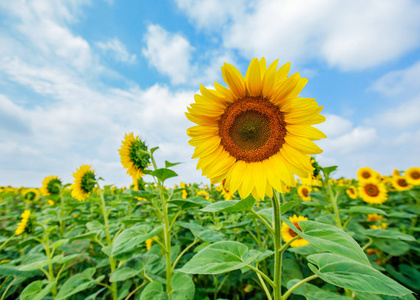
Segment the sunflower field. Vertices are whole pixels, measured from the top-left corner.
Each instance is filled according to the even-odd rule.
[[[153,154],[160,149],[149,145],[133,133],[126,134],[119,150],[122,165],[134,182],[129,188],[104,185],[100,174],[91,165],[81,165],[75,169],[73,183],[62,182],[59,174],[46,177],[39,188],[0,187],[0,299],[82,299],[143,300],[166,299],[176,300],[213,299],[283,299],[364,300],[417,299],[420,289],[420,167],[414,167],[384,176],[368,167],[361,167],[353,179],[346,178],[332,179],[338,166],[321,166],[313,155],[323,152],[313,141],[327,137],[313,126],[325,120],[315,99],[297,97],[307,81],[297,73],[289,76],[290,63],[277,68],[278,59],[267,67],[264,59],[252,59],[245,77],[229,63],[221,68],[226,87],[216,83],[214,91],[201,86],[185,116],[196,125],[188,129],[191,146],[195,147],[193,158],[198,160],[197,167],[211,181],[209,185],[179,182],[176,186],[167,184],[169,178],[173,183],[178,175],[173,169],[178,163],[156,161]]]

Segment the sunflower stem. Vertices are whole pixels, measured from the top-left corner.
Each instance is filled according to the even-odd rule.
[[[341,219],[339,213],[338,204],[337,206],[337,201],[339,194],[339,193],[334,194],[332,190],[331,185],[329,182],[329,178],[327,176],[325,181],[327,185],[330,199],[331,203],[332,203],[335,216],[335,221],[338,228],[343,229],[342,222],[341,224]]]
[[[284,295],[283,300],[285,300],[290,296],[293,291],[302,285],[314,279],[318,278],[318,275],[313,275],[311,276],[306,278],[298,282],[287,291]]]
[[[274,219],[274,244],[275,252],[274,281],[274,300],[281,300],[281,276],[282,260],[282,256],[283,252],[280,251],[282,247],[281,238],[281,203],[279,194],[275,189],[274,191],[272,200]]]
[[[64,233],[66,224],[65,225],[66,221],[62,218],[64,218],[64,212],[65,206],[63,192],[61,185],[59,187],[59,194],[61,207],[60,208],[60,232],[62,237],[64,237]]]

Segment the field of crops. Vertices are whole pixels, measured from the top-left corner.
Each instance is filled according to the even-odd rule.
[[[256,202],[252,196],[240,200],[239,194],[224,190],[222,185],[201,186],[194,183],[168,187],[163,185],[165,180],[176,175],[170,168],[173,164],[165,162],[166,167],[150,171],[156,182],[145,182],[140,179],[131,187],[100,186],[99,174],[85,166],[84,172],[91,172],[90,192],[79,191],[83,198],[76,201],[74,191],[57,177],[47,177],[41,189],[2,187],[0,191],[1,226],[0,231],[0,299],[118,299],[166,299],[167,272],[171,273],[171,288],[170,299],[266,299],[271,294],[274,275],[273,207],[269,198]],[[403,299],[414,299],[409,290],[420,293],[420,256],[418,215],[420,211],[420,186],[408,185],[405,179],[419,169],[413,168],[403,176],[396,171],[392,176],[382,176],[366,167],[359,172],[359,181],[347,179],[329,180],[328,176],[336,167],[322,168],[313,161],[315,176],[311,182],[298,183],[296,187],[287,187],[287,192],[280,197],[283,222],[281,232],[283,242],[281,284],[284,298],[297,299],[394,299],[397,294]],[[370,189],[379,188],[382,196],[368,197],[363,189],[366,185],[364,176],[372,176]],[[286,292],[298,283],[303,284],[290,293]],[[169,247],[170,256],[165,255]]]

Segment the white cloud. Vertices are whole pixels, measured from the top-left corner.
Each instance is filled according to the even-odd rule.
[[[149,64],[156,68],[159,72],[169,76],[173,84],[181,84],[186,82],[191,72],[191,67],[190,63],[191,59],[191,53],[194,49],[186,38],[179,34],[171,34],[158,25],[149,25],[144,38],[147,47],[142,50],[143,55],[148,59]]]
[[[325,122],[318,125],[316,125],[316,127],[326,134],[328,138],[334,138],[338,136],[342,135],[346,133],[351,129],[352,125],[352,123],[348,120],[340,116],[331,114],[326,114],[325,117],[326,117],[326,121]]]
[[[269,61],[279,58],[283,61],[290,61],[304,63],[314,59],[326,61],[330,65],[345,71],[360,70],[379,65],[402,56],[420,45],[420,37],[418,33],[420,26],[420,6],[418,2],[409,0],[403,1],[384,0],[380,2],[372,0],[368,1],[361,0],[344,2],[336,0],[306,1],[295,1],[291,0],[279,1],[274,0],[256,1],[240,1],[224,5],[219,5],[211,1],[200,2],[184,0],[178,0],[178,5],[198,27],[211,31],[222,32],[222,37],[225,47],[238,50],[245,58],[265,56]],[[212,13],[215,9],[218,13]]]
[[[128,63],[135,63],[136,61],[136,55],[132,54],[131,54],[127,51],[126,47],[119,39],[115,38],[111,39],[110,39],[106,42],[97,42],[95,43],[97,47],[106,52],[110,52],[116,60],[121,62]]]

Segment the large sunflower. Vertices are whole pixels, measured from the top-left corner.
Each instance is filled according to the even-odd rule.
[[[80,201],[84,201],[86,198],[92,191],[96,184],[96,180],[94,172],[96,170],[91,170],[91,166],[87,165],[83,165],[73,174],[74,182],[71,186],[71,196]]]
[[[59,176],[48,176],[46,177],[45,177],[42,183],[42,187],[40,188],[42,195],[47,196],[58,194],[59,194],[59,186],[63,185],[62,184],[61,180],[57,177]]]
[[[281,229],[281,234],[282,238],[286,243],[293,239],[293,238],[297,236],[297,234],[284,222],[282,222]],[[306,217],[293,215],[293,216],[288,218],[300,231],[301,229],[299,225],[298,222],[304,220],[308,220]],[[289,245],[292,247],[298,247],[305,246],[309,244],[309,242],[302,238],[298,238]]]
[[[150,156],[146,153],[145,153],[148,149],[144,142],[137,136],[135,138],[133,133],[129,133],[131,134],[126,134],[124,139],[122,142],[123,144],[119,150],[122,166],[127,169],[127,173],[132,176],[134,180],[141,178],[143,176],[143,172],[147,167],[150,162]]]
[[[369,180],[363,181],[359,183],[359,195],[362,199],[364,201],[368,203],[375,204],[380,204],[384,203],[387,199],[387,195],[386,186],[381,182],[377,182],[376,179],[373,179]]]
[[[197,169],[202,169],[202,174],[216,184],[225,180],[225,186],[232,194],[238,190],[242,199],[252,193],[255,199],[273,196],[273,188],[280,192],[285,192],[284,184],[295,186],[294,173],[303,179],[313,174],[309,154],[322,153],[321,149],[311,141],[327,137],[322,132],[310,126],[325,121],[325,117],[319,114],[322,109],[313,98],[299,98],[298,95],[308,81],[297,73],[287,78],[291,63],[286,64],[277,70],[278,59],[267,68],[264,57],[259,61],[254,58],[249,65],[245,78],[241,74],[234,66],[225,63],[222,69],[223,78],[229,89],[215,82],[215,90],[210,90],[201,85],[200,89],[201,93],[194,96],[195,102],[191,104],[186,115],[189,120],[197,124],[186,131],[192,139],[188,142],[195,147],[193,158],[199,158]]]
[[[408,184],[405,177],[401,176],[393,176],[392,179],[392,184],[396,191],[404,191],[409,190],[413,188],[413,185]]]
[[[414,185],[420,185],[420,168],[418,167],[412,167],[404,172],[404,176],[407,182],[408,183]]]
[[[357,176],[359,181],[361,181],[374,180],[372,179],[379,180],[380,178],[380,174],[377,172],[368,167],[361,167],[357,172]]]

